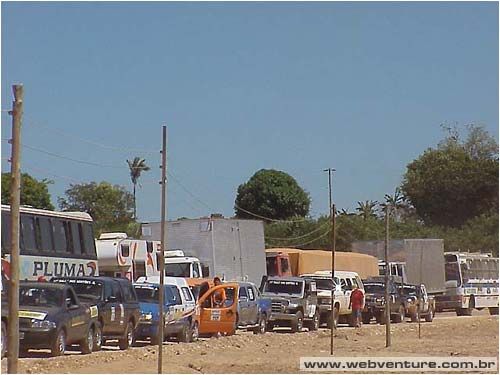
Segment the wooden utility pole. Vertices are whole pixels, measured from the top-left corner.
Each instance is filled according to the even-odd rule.
[[[331,263],[332,281],[334,281],[334,275],[335,253],[335,244],[336,240],[335,235],[335,207],[332,203],[332,172],[337,171],[332,168],[328,168],[323,170],[324,172],[328,172],[329,184],[329,199],[330,219],[332,224],[331,243],[332,261]],[[330,354],[333,355],[334,341],[334,331],[336,328],[334,324],[335,319],[334,302],[335,288],[336,286],[334,282],[334,287],[331,292],[331,316],[330,339]]]
[[[11,168],[11,187],[10,206],[11,212],[10,217],[11,223],[10,266],[10,282],[8,287],[9,319],[7,338],[7,350],[8,352],[7,373],[18,373],[19,339],[19,319],[18,315],[19,307],[19,274],[20,264],[19,260],[20,252],[19,248],[20,220],[20,192],[21,188],[20,161],[20,147],[21,123],[23,112],[23,85],[12,85],[14,98],[11,114],[12,116],[12,145]]]
[[[162,154],[162,174],[161,183],[162,187],[161,192],[161,250],[159,258],[160,287],[159,288],[159,330],[158,335],[159,339],[158,348],[158,374],[162,374],[162,360],[163,354],[162,349],[163,345],[164,325],[164,283],[165,269],[164,256],[167,243],[166,238],[167,238],[165,225],[166,219],[166,202],[167,194],[166,187],[167,183],[166,176],[167,163],[166,158],[166,153],[167,133],[166,126],[163,126],[162,140],[163,138],[161,156]]]
[[[389,291],[389,272],[390,272],[388,252],[389,240],[389,220],[390,210],[389,205],[386,205],[385,210],[385,239],[384,246],[385,270],[385,312],[386,334],[386,347],[391,346],[390,318],[391,317],[390,310],[391,301]]]
[[[421,288],[422,282],[422,276],[423,256],[423,250],[424,249],[420,248],[420,252],[419,281],[418,290],[421,291],[417,294],[418,300],[417,316],[418,322],[418,336],[420,340],[421,338],[421,320],[420,313],[422,306],[422,292],[421,294],[422,286]]]

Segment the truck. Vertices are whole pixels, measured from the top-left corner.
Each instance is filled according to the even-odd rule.
[[[331,263],[332,255],[330,251],[320,250],[304,250],[288,248],[271,248],[266,250],[266,262],[267,276],[300,276],[304,274],[310,274],[319,271],[324,271],[331,270]],[[376,258],[370,255],[337,251],[335,254],[335,270],[356,272],[361,278],[365,278],[379,275],[378,262]]]
[[[210,217],[195,219],[183,219],[167,222],[167,249],[181,249],[186,257],[192,257],[199,260],[201,267],[201,276],[212,278],[218,276],[224,281],[247,281],[255,283],[259,283],[266,271],[263,221],[255,220],[230,219],[215,215]],[[141,239],[148,241],[159,241],[161,238],[159,222],[150,222],[141,224]]]
[[[443,239],[403,239],[401,240],[390,240],[388,248],[388,268],[384,261],[384,241],[356,241],[352,243],[352,251],[357,253],[370,255],[375,257],[380,260],[379,267],[381,277],[389,269],[389,276],[399,276],[403,283],[413,284],[417,285],[424,284],[429,295],[442,295],[445,291],[444,243]]]
[[[386,304],[385,297],[385,277],[375,277],[363,280],[364,290],[365,288],[365,304],[362,313],[362,319],[364,324],[369,324],[372,318],[375,318],[377,323],[381,324],[385,324],[386,320],[385,315],[385,308]],[[392,277],[389,280],[389,302],[391,321],[398,323],[402,322],[405,318],[408,306],[408,301],[400,290],[401,286],[400,279]]]
[[[102,233],[96,243],[97,257],[99,264],[99,269],[100,275],[112,277],[123,277],[127,278],[131,281],[135,281],[141,277],[146,276],[159,276],[159,256],[161,253],[161,241],[153,241],[129,238],[126,233]],[[164,251],[165,275],[172,277],[186,277],[199,278],[203,276],[203,269],[199,259],[191,256],[186,256],[182,250],[177,249]]]

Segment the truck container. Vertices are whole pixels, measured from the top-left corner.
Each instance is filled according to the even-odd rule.
[[[212,217],[197,219],[185,219],[167,222],[167,248],[171,250],[180,249],[187,256],[198,258],[201,263],[204,276],[213,277],[218,276],[225,281],[250,281],[258,284],[266,271],[265,258],[264,231],[262,221],[252,220],[228,219],[220,217]],[[142,239],[149,241],[159,241],[161,237],[160,232],[160,221],[141,224]]]
[[[389,241],[388,250],[388,258],[390,273],[392,275],[392,269],[398,269],[397,275],[403,277],[403,282],[417,285],[424,284],[428,293],[438,295],[444,293],[445,289],[444,244],[443,239],[404,239]],[[352,251],[358,253],[372,255],[380,260],[384,260],[384,241],[357,241],[352,243]],[[382,268],[385,269],[385,264],[381,263]]]
[[[304,274],[310,274],[319,271],[324,271],[331,270],[331,263],[332,255],[330,251],[320,250],[305,250],[286,248],[272,248],[266,249],[267,259],[267,269],[271,272],[274,270],[280,271],[274,274],[268,274],[268,276],[300,276]],[[379,275],[378,260],[374,257],[369,255],[347,252],[335,251],[335,270],[356,272],[361,278],[365,278]],[[279,266],[273,267],[273,263],[279,261]],[[285,255],[288,255],[288,262],[283,261]],[[289,263],[289,269],[285,266]]]

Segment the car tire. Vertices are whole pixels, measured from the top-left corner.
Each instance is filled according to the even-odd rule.
[[[303,327],[303,313],[300,311],[298,311],[295,315],[295,319],[293,320],[291,324],[291,328],[293,333],[300,332],[302,332],[301,331]]]
[[[199,326],[197,321],[195,321],[191,328],[189,332],[190,338],[190,342],[194,342],[198,341],[199,337]]]
[[[425,317],[425,321],[428,322],[432,322],[434,317],[434,311],[431,307],[429,311],[429,312]]]
[[[66,334],[64,330],[65,329],[60,329],[57,333],[55,338],[51,346],[51,352],[52,356],[61,356],[65,354],[66,348]]]
[[[499,315],[499,307],[490,307],[489,310],[489,314],[492,315]]]
[[[93,326],[90,326],[85,337],[81,341],[79,345],[80,345],[80,350],[82,354],[88,354],[92,353],[94,345],[95,333]]]
[[[267,319],[265,315],[263,314],[261,314],[259,318],[258,325],[257,327],[253,329],[253,333],[256,334],[264,334],[266,331],[267,323]]]
[[[370,324],[371,318],[369,315],[362,315],[362,320],[363,324]]]
[[[313,315],[313,319],[307,322],[307,327],[310,332],[313,331],[317,331],[319,328],[319,316],[316,311],[314,317]]]
[[[1,337],[1,358],[4,358],[5,356],[7,345],[7,329],[6,324],[3,320],[2,323],[1,330],[2,328]]]
[[[386,312],[382,311],[377,315],[376,316],[376,322],[379,324],[384,325],[386,320],[385,313]]]
[[[100,323],[96,323],[94,329],[94,342],[93,351],[99,351],[102,349],[103,343],[102,328]]]
[[[179,332],[178,331],[177,337],[177,341],[180,343],[188,343],[190,340],[190,333],[188,328],[185,324]]]
[[[398,311],[396,315],[395,315],[393,319],[394,323],[400,323],[404,321],[405,315],[405,309],[403,305],[400,305],[398,309]]]
[[[419,317],[418,313],[415,313],[410,316],[411,322],[418,322],[419,318]]]
[[[129,348],[132,344],[134,341],[134,330],[133,325],[131,321],[129,321],[123,338],[119,339],[119,347],[121,350],[125,350]]]
[[[273,332],[275,326],[274,322],[269,322],[268,320],[266,327],[266,331],[269,332]]]

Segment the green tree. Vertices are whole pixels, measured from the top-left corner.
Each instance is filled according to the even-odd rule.
[[[135,157],[132,161],[126,160],[129,167],[131,180],[133,185],[133,216],[136,220],[136,186],[140,177],[143,172],[150,170],[150,167],[146,165],[145,159],[139,157]]]
[[[48,190],[48,185],[54,182],[46,179],[38,180],[26,173],[21,173],[21,192],[20,201],[21,205],[26,205],[41,209],[54,210],[54,207],[51,202],[51,197]],[[1,188],[1,200],[2,204],[10,204],[10,195],[12,178],[11,177],[11,173],[2,173]]]
[[[498,146],[495,140],[481,127],[471,125],[467,127],[468,133],[463,141],[456,129],[449,129],[449,135],[434,149],[430,148],[408,165],[401,188],[404,194],[415,208],[418,216],[428,225],[450,226],[457,228],[462,226],[469,220],[491,210],[498,210],[498,181],[499,175]]]
[[[60,208],[64,211],[80,211],[89,213],[93,217],[97,235],[105,231],[121,231],[126,232],[131,230],[135,231],[133,215],[133,195],[123,187],[105,182],[91,182],[80,184],[70,185],[70,188],[66,190],[65,197],[59,197],[58,201]]]
[[[370,200],[365,200],[367,201],[359,201],[357,202],[358,206],[355,211],[357,211],[359,216],[363,217],[364,220],[366,220],[373,217],[376,217],[376,208],[379,202]]]
[[[246,183],[242,184],[238,187],[235,203],[235,212],[237,217],[242,218],[257,218],[252,213],[260,216],[264,218],[279,220],[289,219],[296,216],[300,217],[304,217],[308,215],[311,201],[309,195],[301,188],[293,177],[282,171],[262,169],[255,173]]]

